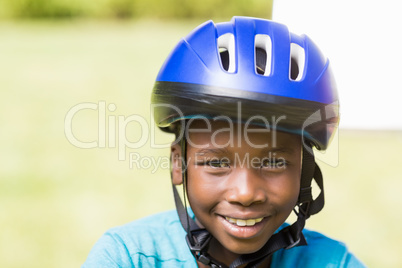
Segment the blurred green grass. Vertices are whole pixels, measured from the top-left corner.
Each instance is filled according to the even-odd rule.
[[[173,208],[168,169],[160,169],[154,173],[149,169],[130,168],[129,161],[118,161],[118,148],[79,149],[70,144],[64,133],[65,114],[74,106],[82,102],[116,104],[116,111],[107,111],[107,116],[115,117],[139,114],[150,122],[149,102],[151,89],[159,67],[177,41],[202,21],[176,21],[142,20],[119,22],[98,22],[84,21],[4,23],[0,24],[0,209],[0,267],[77,267],[84,261],[93,244],[107,229],[159,211]],[[402,133],[397,131],[354,131],[341,129],[339,135],[339,166],[334,168],[322,163],[326,186],[326,208],[308,221],[307,227],[321,231],[330,236],[346,242],[354,253],[371,267],[402,267],[399,242],[402,238],[399,225],[402,221],[400,210],[402,203],[400,175],[402,171],[400,156],[402,149]],[[75,117],[73,123],[73,133],[83,141],[97,140],[97,111],[88,110]],[[148,143],[138,150],[128,149],[144,156],[167,156],[168,149],[153,149]],[[138,138],[139,125],[130,125],[126,134],[132,142]],[[173,137],[157,132],[156,138],[159,143],[167,142]]]

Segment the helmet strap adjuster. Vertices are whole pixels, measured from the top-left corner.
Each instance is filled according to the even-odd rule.
[[[213,268],[226,268],[226,266],[220,263],[210,256],[207,252],[210,241],[212,237],[209,232],[205,229],[199,229],[197,230],[190,231],[190,233],[186,235],[186,241],[189,248],[195,258],[199,262],[209,266]]]

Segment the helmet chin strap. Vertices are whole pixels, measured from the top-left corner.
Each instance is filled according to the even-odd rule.
[[[312,215],[317,213],[324,207],[324,195],[322,174],[319,167],[315,162],[311,147],[303,148],[303,157],[301,177],[301,188],[297,204],[294,210],[297,216],[297,220],[291,225],[284,228],[273,235],[261,249],[256,252],[239,256],[229,267],[230,268],[235,268],[245,264],[247,268],[256,267],[275,252],[281,249],[289,249],[297,246],[308,245],[302,232],[305,225],[305,221]],[[204,228],[200,228],[193,218],[188,215],[186,196],[187,188],[187,156],[186,141],[184,137],[180,141],[181,146],[183,189],[184,205],[178,193],[176,186],[172,183],[174,198],[177,212],[181,223],[184,229],[187,232],[186,241],[193,255],[197,261],[214,268],[227,268],[225,264],[221,263],[208,254],[208,248],[212,235]],[[321,191],[317,198],[313,199],[311,191],[311,183],[314,178]]]

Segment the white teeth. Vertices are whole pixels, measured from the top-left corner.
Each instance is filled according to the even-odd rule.
[[[247,221],[245,220],[237,219],[236,221],[236,225],[241,226],[246,226],[247,225]]]
[[[238,226],[253,226],[257,223],[261,222],[263,219],[264,218],[250,219],[244,220],[240,219],[236,219],[227,217],[225,217],[227,221]]]
[[[250,220],[246,220],[246,224],[247,226],[251,226],[255,225],[256,221],[253,219],[248,219]]]
[[[235,219],[226,217],[226,218],[230,223],[234,223],[235,225],[236,221]]]

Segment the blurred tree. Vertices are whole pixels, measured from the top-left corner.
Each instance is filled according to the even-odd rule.
[[[0,0],[0,19],[19,19],[23,18],[32,19],[40,18],[51,19],[58,19],[82,17],[91,18],[114,18],[123,19],[137,17],[178,18],[229,18],[235,15],[251,16],[267,18],[271,18],[273,0],[235,0],[231,1],[223,0],[207,0],[201,1],[185,0],[103,0],[91,1],[69,0]]]
[[[67,1],[69,0],[2,0],[0,7],[3,11],[1,15],[7,18],[14,18],[18,19],[23,18],[68,18],[81,16],[85,14],[85,10],[83,10],[83,6],[79,4],[79,1],[75,0]]]

